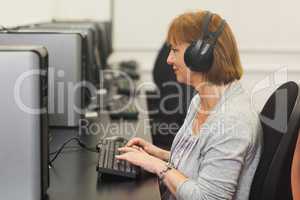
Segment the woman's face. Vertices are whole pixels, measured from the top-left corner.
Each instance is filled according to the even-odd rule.
[[[186,65],[184,61],[184,53],[186,49],[189,45],[188,43],[182,43],[182,44],[171,46],[171,49],[167,59],[167,63],[172,66],[178,82],[190,85],[190,77],[192,72],[190,70]]]

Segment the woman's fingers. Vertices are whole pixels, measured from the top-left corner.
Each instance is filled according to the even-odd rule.
[[[135,148],[131,147],[125,147],[127,146],[119,148],[118,147],[118,151],[123,152],[121,153],[134,152],[138,152],[139,150]]]
[[[128,147],[130,147],[134,145],[139,146],[144,146],[144,143],[142,139],[140,138],[132,138],[131,141],[130,139],[126,145]]]
[[[138,150],[141,152],[148,154],[142,147],[138,147]]]
[[[132,164],[137,165],[136,162],[136,156],[134,156],[135,152],[131,151],[131,152],[124,153],[119,155],[117,155],[114,157],[118,160],[124,160],[130,162]]]
[[[136,143],[137,143],[137,138],[133,138],[129,140],[125,146],[129,147]]]
[[[131,148],[133,148],[139,151],[143,148],[136,145],[132,145]]]
[[[122,156],[122,154],[120,155],[115,155],[115,158],[118,160],[127,160],[127,158],[124,153]]]

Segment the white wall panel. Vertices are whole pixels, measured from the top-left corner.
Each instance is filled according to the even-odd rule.
[[[298,9],[300,6],[300,2],[295,0],[272,0],[258,1],[260,0],[244,1],[228,0],[224,1],[214,0],[155,0],[150,1],[142,0],[115,0],[114,26],[115,30],[114,34],[115,42],[114,46],[116,50],[132,50],[157,49],[165,37],[168,25],[176,15],[188,10],[203,9],[208,9],[214,12],[220,13],[230,23],[240,45],[241,49],[260,49],[264,50],[273,49],[300,50],[300,41],[299,37],[300,31],[300,21],[298,19]]]
[[[0,8],[0,25],[7,26],[13,26],[31,23],[43,21],[50,20],[54,11],[54,7],[55,1],[53,0],[27,0],[23,1],[17,0],[0,0],[1,5]]]
[[[110,18],[110,0],[86,0],[82,1],[66,0],[57,0],[56,4],[56,8],[54,14],[54,18],[73,19],[88,19],[105,20],[109,20]]]

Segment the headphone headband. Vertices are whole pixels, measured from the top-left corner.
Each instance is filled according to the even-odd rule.
[[[205,39],[209,34],[209,24],[213,16],[214,15],[210,12],[208,11],[207,10],[203,20],[202,31],[203,33],[202,38]]]
[[[214,44],[216,43],[218,38],[222,33],[224,29],[226,22],[225,20],[222,20],[218,28],[215,32],[212,32],[210,33],[211,37],[212,41],[213,39],[213,44]]]
[[[198,40],[192,42],[186,50],[184,54],[184,60],[186,64],[191,70],[201,72],[208,72],[210,69],[212,65],[214,56],[214,49],[218,38],[222,33],[224,29],[226,23],[224,19],[223,19],[215,32],[209,32],[209,25],[213,17],[213,13],[206,11],[206,13],[203,19],[202,30],[203,35],[197,39]]]

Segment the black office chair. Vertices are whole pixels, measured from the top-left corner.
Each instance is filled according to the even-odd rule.
[[[159,52],[156,58],[152,74],[153,75],[154,83],[156,84],[158,91],[157,91],[161,96],[157,97],[154,92],[148,94],[153,97],[147,98],[148,108],[150,112],[158,109],[158,113],[154,114],[150,114],[149,117],[151,119],[153,142],[156,145],[168,149],[170,148],[175,135],[171,133],[176,133],[181,126],[185,118],[187,110],[191,100],[195,93],[194,89],[189,86],[182,84],[177,82],[175,74],[173,71],[172,66],[168,65],[167,60],[170,50],[169,46],[165,42]],[[175,126],[172,126],[174,129],[169,132],[168,134],[168,130],[162,130],[157,127],[163,123],[169,125],[176,124],[178,128],[176,131]],[[176,108],[180,107],[180,110],[170,114],[165,113],[164,110],[160,109],[160,104],[162,103],[166,111],[176,110]],[[163,102],[161,102],[165,99],[171,94],[174,98],[170,98]],[[182,90],[182,94],[181,97],[178,89]],[[165,83],[172,83],[166,86]]]
[[[292,160],[297,138],[300,118],[300,113],[299,86],[294,82],[287,82],[279,87],[271,96],[266,103],[260,114],[261,123],[263,128],[264,146],[260,162],[256,171],[251,188],[249,200],[287,200],[292,199],[290,174],[291,176],[291,166]]]

